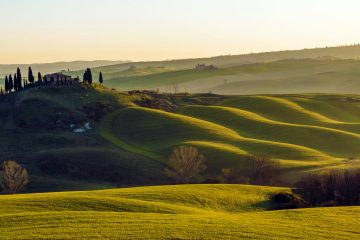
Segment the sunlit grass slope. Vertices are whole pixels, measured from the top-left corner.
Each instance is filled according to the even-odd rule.
[[[360,157],[360,152],[359,148],[360,144],[360,135],[358,134],[330,128],[315,126],[295,124],[286,123],[270,120],[259,115],[251,112],[239,109],[226,107],[213,107],[196,106],[194,107],[185,107],[181,113],[194,117],[216,123],[220,125],[225,126],[236,131],[243,136],[260,139],[279,142],[284,142],[316,149],[333,156],[341,157],[346,155],[351,156]]]
[[[188,144],[196,146],[206,155],[209,170],[215,172],[224,167],[242,167],[244,156],[250,153],[260,153],[281,161],[283,169],[290,169],[296,168],[300,169],[335,166],[339,164],[353,166],[345,163],[348,158],[360,158],[360,121],[356,122],[360,118],[359,103],[357,96],[347,95],[322,95],[308,94],[306,95],[261,95],[228,97],[217,103],[217,106],[205,106],[187,105],[180,108],[174,113],[138,107],[125,109],[114,113],[108,117],[102,127],[103,136],[120,147],[166,162],[172,148],[179,145]]]
[[[264,153],[277,159],[290,160],[299,160],[299,164],[303,165],[302,161],[309,162],[316,165],[334,161],[334,159],[328,155],[312,148],[284,142],[280,142],[248,137],[243,136],[235,130],[212,122],[186,116],[179,114],[169,113],[158,110],[148,109],[147,108],[130,108],[116,112],[102,127],[104,132],[103,136],[117,145],[131,151],[137,151],[145,155],[165,161],[172,148],[177,145],[188,144],[197,146],[204,152],[208,159],[209,170],[217,170],[223,167],[229,167],[242,166],[242,160],[244,155],[248,153]],[[358,136],[349,134],[351,139]]]
[[[360,207],[327,208],[275,211],[265,211],[270,209],[269,194],[290,190],[277,188],[235,185],[189,185],[187,186],[166,186],[108,190],[100,191],[54,193],[5,196],[0,196],[0,227],[2,239],[136,239],[239,239],[243,238],[266,239],[287,239],[291,238],[324,239],[332,238],[341,239],[355,239],[360,233],[357,220],[360,214]]]

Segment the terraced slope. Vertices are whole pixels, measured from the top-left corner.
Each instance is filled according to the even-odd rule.
[[[289,190],[277,188],[234,185],[189,185],[187,186],[164,186],[82,192],[72,192],[0,196],[0,229],[2,239],[33,239],[47,239],[51,238],[64,239],[74,238],[79,239],[213,239],[238,239],[242,238],[273,239],[305,238],[316,239],[330,238],[343,239],[355,239],[360,233],[357,220],[360,215],[360,207],[355,207],[306,209],[282,211],[268,211],[271,205],[268,199],[268,194]]]

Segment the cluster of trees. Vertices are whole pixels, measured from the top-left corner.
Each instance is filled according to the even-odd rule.
[[[22,90],[27,84],[27,82],[22,80],[21,72],[19,68],[18,67],[16,72],[12,77],[11,73],[10,75],[5,77],[5,93],[1,87],[1,92],[2,94],[9,93],[9,92]]]
[[[28,75],[27,79],[22,77],[21,71],[19,67],[14,75],[11,74],[7,76],[5,76],[5,83],[4,90],[1,86],[0,90],[0,94],[2,95],[7,94],[13,92],[17,92],[34,86],[37,84],[42,84],[43,80],[42,76],[40,72],[38,74],[37,83],[35,80],[31,67],[29,67],[28,71]]]
[[[301,179],[296,185],[295,193],[296,193],[302,196],[302,198],[313,206],[323,206],[346,205],[360,205],[360,169],[356,170],[348,170],[344,171],[336,170],[321,174],[315,174],[306,176]]]
[[[216,177],[216,179],[208,179],[209,183],[224,183],[235,184],[239,183],[246,184],[262,185],[264,184],[268,185],[276,182],[278,176],[280,171],[280,165],[277,161],[270,159],[265,156],[256,154],[246,156],[244,163],[245,167],[238,169],[222,169],[221,174]],[[169,177],[174,179],[179,183],[185,184],[189,183],[200,174],[207,169],[206,165],[204,163],[206,159],[194,146],[181,146],[174,149],[173,150],[169,157],[169,168],[165,168],[165,174]]]
[[[28,75],[27,79],[26,79],[22,77],[20,68],[17,68],[17,69],[16,73],[12,75],[12,74],[5,76],[5,83],[4,90],[2,86],[1,88],[0,86],[0,95],[4,95],[12,92],[16,92],[32,87],[40,85],[45,85],[49,84],[47,79],[42,77],[42,73],[38,72],[37,77],[37,81],[36,81],[31,67],[29,67],[28,71]],[[83,76],[83,82],[87,82],[88,84],[92,84],[93,80],[93,78],[92,73],[90,68],[87,68]],[[100,72],[99,77],[99,82],[101,85],[104,81],[102,72]],[[67,84],[62,81],[57,81],[56,84],[58,85],[62,85]],[[54,82],[54,80],[50,78],[50,82]]]
[[[4,162],[3,163],[0,167],[0,184],[3,190],[4,191],[8,193],[14,194],[20,192],[25,189],[25,188],[29,182],[28,174],[25,168],[24,168],[13,160],[9,160]]]
[[[87,82],[88,84],[92,84],[93,80],[93,77],[92,72],[90,68],[87,68],[84,73],[83,76],[83,82]],[[102,72],[99,73],[99,78],[98,80],[100,84],[103,84],[104,81]]]

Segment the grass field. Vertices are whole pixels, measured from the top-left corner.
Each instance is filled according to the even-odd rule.
[[[192,185],[184,186],[180,185],[107,190],[99,191],[53,193],[0,196],[0,221],[1,239],[69,239],[102,239],[106,238],[113,239],[230,239],[250,238],[257,239],[287,239],[291,238],[310,239],[356,239],[360,232],[358,228],[358,220],[360,216],[360,207],[322,208],[274,211],[269,211],[272,206],[268,199],[270,194],[282,191],[289,191],[288,189],[237,185]]]

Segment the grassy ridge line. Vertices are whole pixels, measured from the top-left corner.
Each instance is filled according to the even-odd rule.
[[[354,156],[359,156],[358,146],[360,143],[360,135],[358,134],[335,129],[317,126],[294,124],[279,122],[267,119],[257,114],[247,111],[239,109],[227,107],[207,106],[189,106],[183,108],[181,112],[186,115],[223,125],[236,131],[243,136],[278,142],[284,142],[312,148],[332,155],[336,153],[338,157],[345,154],[355,154]],[[335,138],[337,141],[333,141]],[[339,148],[335,151],[334,149]]]
[[[311,111],[317,111],[323,115],[330,116],[335,119],[342,122],[357,124],[360,124],[360,106],[359,101],[355,102],[347,102],[345,98],[349,98],[359,99],[359,95],[353,96],[355,95],[351,95],[341,96],[343,100],[337,100],[328,101],[327,99],[335,98],[336,99],[340,96],[337,95],[333,96],[325,96],[325,99],[317,99],[313,97],[311,100],[304,98],[293,98],[290,100]]]
[[[359,126],[360,120],[359,107],[349,103],[326,99],[322,99],[320,95],[312,96],[314,95],[290,95],[289,97],[283,96],[279,97],[269,96],[249,96],[233,97],[222,101],[217,105],[221,106],[237,108],[256,113],[266,118],[277,121],[292,123],[322,126],[343,127],[349,125],[355,127]],[[321,111],[324,109],[328,109],[325,111]],[[358,118],[354,117],[358,114]],[[359,128],[356,131],[360,131]]]
[[[258,98],[262,98],[263,99],[272,101],[281,105],[284,105],[289,108],[295,111],[301,112],[302,114],[306,115],[315,120],[326,123],[344,123],[329,118],[322,115],[316,112],[308,110],[293,102],[287,99],[275,97],[265,96],[258,96]]]
[[[48,193],[33,194],[11,195],[0,196],[0,214],[7,214],[27,212],[70,211],[97,211],[134,212],[142,213],[146,212],[159,213],[200,214],[212,212],[216,212],[231,213],[249,211],[262,211],[270,208],[271,205],[268,199],[269,194],[284,191],[289,191],[289,188],[283,188],[241,185],[223,185],[189,185],[142,187],[92,191]]]

